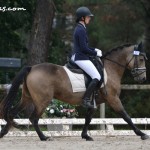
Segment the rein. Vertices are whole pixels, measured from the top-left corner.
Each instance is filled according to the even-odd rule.
[[[129,65],[130,61],[129,62],[127,65],[123,65],[115,61],[108,58],[102,58],[108,60],[109,60],[109,61],[114,63],[120,66],[121,67],[126,69],[127,68],[128,70],[127,66]],[[133,57],[132,56],[132,58],[133,58]],[[131,60],[132,60],[132,59],[131,58]]]
[[[103,59],[109,60],[109,61],[114,63],[120,66],[121,67],[129,70],[128,67],[128,66],[132,60],[135,56],[133,55],[132,57],[126,65],[123,65],[115,61],[105,57]]]

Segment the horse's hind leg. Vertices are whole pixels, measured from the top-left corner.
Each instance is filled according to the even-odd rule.
[[[8,133],[8,132],[12,125],[10,122],[7,122],[6,124],[2,129],[0,133],[0,138],[1,138]]]
[[[88,135],[87,133],[90,122],[91,122],[94,111],[94,109],[92,108],[88,108],[85,119],[85,122],[81,136],[83,138],[87,140],[88,141],[93,141],[93,138]]]
[[[9,112],[9,115],[10,121],[6,123],[6,124],[2,129],[0,133],[0,138],[1,138],[8,133],[8,132],[12,126],[17,127],[19,127],[16,125],[18,124],[13,121],[13,120],[15,116],[16,116],[18,112],[22,110],[22,103],[20,106],[20,104],[16,106]]]
[[[6,123],[6,124],[2,129],[0,133],[0,138],[1,138],[8,133],[9,130],[12,126],[17,127],[19,127],[17,125],[13,120],[14,118],[18,113],[20,111],[25,107],[24,105],[24,101],[21,101],[20,103],[15,106],[15,107],[10,110],[9,115],[10,121]]]
[[[29,118],[29,119],[34,127],[41,141],[51,140],[51,138],[50,137],[46,137],[40,129],[38,125],[39,117],[38,112],[37,114],[37,110],[35,107],[35,109]]]

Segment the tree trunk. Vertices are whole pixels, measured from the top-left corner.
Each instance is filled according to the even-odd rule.
[[[55,12],[53,1],[51,0],[37,0],[37,3],[35,15],[33,24],[29,41],[28,48],[28,63],[29,65],[33,65],[41,63],[46,62],[48,57],[48,50],[50,41],[50,37],[52,30],[52,26],[54,15],[54,10]]]

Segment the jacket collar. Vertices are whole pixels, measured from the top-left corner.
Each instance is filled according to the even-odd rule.
[[[84,24],[80,23],[77,24],[81,26],[85,28],[83,29],[86,29],[86,26]]]

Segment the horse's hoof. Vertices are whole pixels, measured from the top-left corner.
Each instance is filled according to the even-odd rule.
[[[4,134],[0,133],[0,138],[3,138],[4,136]]]
[[[145,134],[146,135],[141,136],[141,139],[144,140],[149,139],[149,136]]]
[[[47,137],[46,141],[54,141],[53,137]]]
[[[41,139],[41,141],[53,141],[53,138],[51,137],[44,137],[39,139]]]
[[[92,137],[88,136],[84,136],[83,138],[82,136],[82,139],[86,139],[86,141],[94,141]]]
[[[88,141],[94,141],[92,137],[88,136],[89,137],[85,140]]]

